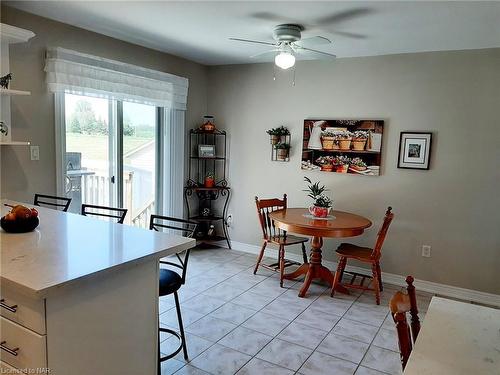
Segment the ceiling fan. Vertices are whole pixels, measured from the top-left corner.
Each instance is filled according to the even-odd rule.
[[[282,69],[289,69],[295,65],[296,55],[314,55],[316,59],[328,59],[335,58],[336,55],[311,48],[320,45],[325,45],[333,43],[329,39],[321,36],[316,36],[302,39],[301,31],[304,31],[304,26],[297,24],[281,24],[274,27],[273,34],[274,42],[261,41],[238,38],[228,38],[231,40],[241,42],[265,45],[274,47],[270,50],[251,56],[253,58],[268,55],[275,55],[274,61],[276,65]]]

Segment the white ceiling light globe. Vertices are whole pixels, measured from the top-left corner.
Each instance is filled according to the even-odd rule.
[[[282,69],[288,69],[294,66],[295,64],[295,60],[296,60],[293,54],[289,52],[284,51],[275,56],[275,64]]]

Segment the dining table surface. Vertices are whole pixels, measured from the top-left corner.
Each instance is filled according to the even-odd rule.
[[[322,265],[322,254],[323,238],[341,238],[358,236],[364,233],[365,229],[370,227],[372,223],[369,219],[357,214],[341,211],[333,210],[327,218],[317,218],[311,215],[308,209],[304,208],[287,208],[273,212],[268,215],[273,221],[275,226],[284,231],[296,234],[311,236],[311,252],[309,262],[303,264],[295,271],[284,275],[284,278],[292,280],[297,278],[302,275],[305,275],[304,283],[299,292],[299,297],[304,297],[311,283],[315,279],[320,279],[324,281],[329,285],[333,285],[333,274],[329,269]],[[348,294],[348,290],[339,284],[337,291]]]
[[[421,329],[404,371],[404,375],[468,375],[472,374],[489,375],[500,375],[500,309],[491,308],[433,296]]]

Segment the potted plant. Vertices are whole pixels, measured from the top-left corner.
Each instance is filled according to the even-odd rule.
[[[322,146],[324,150],[330,150],[334,149],[335,138],[335,134],[331,131],[323,131],[321,137],[322,142]]]
[[[281,142],[279,142],[273,146],[275,147],[277,154],[277,160],[285,161],[288,158],[289,154],[289,150],[291,147],[289,144]]]
[[[334,167],[332,161],[333,161],[333,157],[329,156],[322,156],[316,159],[316,163],[320,166],[322,171],[332,172]]]
[[[366,164],[361,158],[357,157],[355,158],[353,158],[350,162],[350,168],[351,168],[358,171],[363,171],[367,169],[367,165]]]
[[[266,131],[266,133],[270,135],[270,142],[273,146],[274,145],[280,142],[282,136],[290,135],[290,132],[286,127],[282,126],[281,127],[273,128]]]
[[[215,185],[215,177],[213,173],[210,172],[206,174],[204,181],[204,186],[207,188],[213,188]]]
[[[337,173],[347,173],[349,165],[350,160],[348,157],[344,156],[337,156],[333,158],[332,163],[333,167]]]
[[[348,131],[343,131],[345,132],[339,133],[338,137],[339,147],[340,150],[350,150],[350,147],[352,139],[352,133]]]
[[[365,146],[367,142],[368,137],[368,133],[365,131],[355,131],[352,138],[352,144],[351,142],[352,148],[353,150],[362,151],[365,149]]]
[[[313,206],[309,206],[309,211],[312,216],[317,217],[323,218],[327,217],[333,205],[333,200],[323,193],[327,191],[326,187],[318,182],[313,183],[308,177],[304,177],[304,179],[308,184],[308,189],[303,191],[309,192],[307,196],[314,200]]]

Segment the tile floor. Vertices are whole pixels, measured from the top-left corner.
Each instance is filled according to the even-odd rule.
[[[367,375],[401,374],[396,334],[388,313],[388,300],[399,287],[386,285],[380,306],[375,305],[373,293],[329,296],[328,288],[317,284],[312,285],[306,298],[299,298],[297,294],[302,282],[285,281],[285,287],[280,289],[277,274],[261,268],[256,276],[252,274],[256,256],[227,249],[196,249],[191,251],[186,285],[180,291],[181,306],[187,338],[187,343],[190,360],[185,362],[181,353],[173,359],[162,362],[162,374],[201,374],[278,375],[299,374],[306,375],[329,374],[342,375],[346,374]],[[169,327],[178,328],[172,295],[160,299],[160,325]],[[176,339],[162,336],[161,352],[168,352],[178,344]],[[421,319],[424,315],[432,295],[420,294],[418,300]]]

